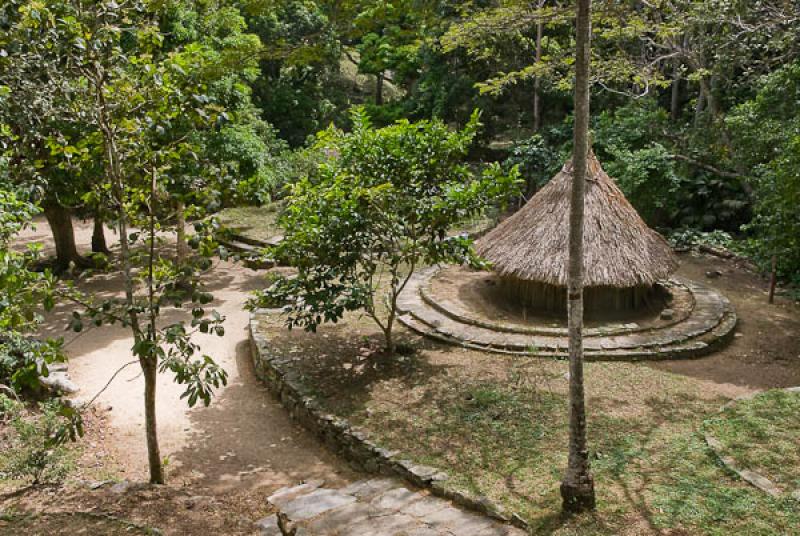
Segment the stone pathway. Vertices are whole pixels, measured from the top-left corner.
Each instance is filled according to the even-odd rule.
[[[425,492],[411,490],[394,478],[376,478],[357,482],[340,489],[325,488],[322,481],[312,481],[293,487],[280,489],[267,499],[278,512],[257,522],[262,536],[524,536],[524,531],[474,513],[466,512],[446,500],[435,497]]]
[[[636,332],[608,333],[601,330],[587,330],[584,340],[586,360],[605,360],[668,359],[682,357],[697,357],[709,353],[729,340],[737,323],[737,317],[729,301],[722,295],[707,287],[688,280],[679,280],[680,284],[690,291],[694,300],[694,307],[686,318],[672,325]],[[421,270],[414,274],[398,298],[399,320],[407,327],[423,335],[446,342],[487,351],[561,358],[567,357],[567,336],[554,333],[542,334],[522,333],[501,329],[496,326],[478,325],[468,319],[463,311],[454,310],[452,303],[432,302],[431,294],[425,290],[442,267],[435,266]]]

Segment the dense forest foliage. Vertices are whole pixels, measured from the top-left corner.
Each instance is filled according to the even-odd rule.
[[[76,16],[71,10],[96,11],[103,25],[120,32],[115,68],[130,85],[118,94],[133,103],[126,113],[138,116],[125,143],[135,144],[146,136],[151,147],[169,146],[169,190],[179,203],[211,210],[238,203],[261,204],[281,196],[285,185],[302,177],[321,157],[309,148],[314,135],[332,124],[349,130],[352,106],[361,104],[378,127],[402,119],[438,119],[463,127],[477,108],[483,124],[469,158],[520,166],[529,195],[553,175],[570,152],[574,42],[574,5],[563,0],[394,0],[234,0],[8,1],[0,8],[0,112],[4,157],[0,166],[4,186],[40,204],[52,225],[63,228],[66,213],[113,219],[103,175],[101,126],[91,119],[92,96],[67,87],[88,73],[69,69],[100,46],[62,28],[63,48],[22,46],[37,32],[53,31]],[[649,224],[682,241],[707,240],[737,249],[766,268],[774,256],[783,279],[800,280],[800,171],[800,5],[782,0],[628,0],[621,2],[595,2],[593,17],[593,146],[602,162]],[[66,230],[61,238],[64,260],[80,261]],[[168,88],[147,77],[159,71]],[[130,164],[141,164],[141,153]]]

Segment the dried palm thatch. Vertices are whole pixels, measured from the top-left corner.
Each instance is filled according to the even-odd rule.
[[[648,227],[614,182],[603,170],[595,155],[591,151],[588,164],[585,204],[584,249],[585,287],[600,286],[622,288],[650,286],[672,274],[679,264],[669,245],[663,237]],[[563,287],[567,285],[568,265],[569,211],[572,165],[570,160],[555,177],[531,199],[521,210],[498,225],[477,242],[477,252],[492,263],[495,271],[505,277]]]

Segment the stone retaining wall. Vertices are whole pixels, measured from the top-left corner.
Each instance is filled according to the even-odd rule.
[[[447,486],[447,475],[435,468],[417,464],[403,457],[402,452],[386,450],[367,438],[366,434],[350,425],[348,421],[325,411],[313,397],[313,393],[302,381],[301,375],[292,369],[291,363],[298,358],[279,355],[270,346],[266,338],[259,330],[258,315],[279,314],[280,310],[266,309],[252,312],[249,325],[251,349],[257,376],[280,401],[294,419],[310,431],[330,449],[348,460],[358,468],[368,472],[401,477],[417,486],[430,489],[432,493],[460,505],[527,530],[529,525],[517,514],[508,512],[485,497],[475,496],[465,491],[457,490]]]

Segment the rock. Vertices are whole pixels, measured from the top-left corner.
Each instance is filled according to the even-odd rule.
[[[79,387],[71,381],[65,372],[51,372],[47,377],[43,376],[39,378],[42,384],[52,391],[59,393],[72,394],[79,392]]]
[[[280,528],[277,515],[274,514],[258,520],[255,524],[258,530],[258,534],[261,536],[282,536],[283,534]]]
[[[80,397],[76,397],[72,398],[62,399],[65,406],[76,409],[80,409],[85,408],[88,404],[90,400]]]
[[[324,512],[350,504],[356,501],[355,497],[336,490],[326,489],[317,489],[305,495],[301,495],[281,508],[282,513],[290,520],[294,522],[312,518]]]
[[[718,270],[713,270],[709,271],[706,271],[705,276],[710,279],[715,279],[721,276],[722,272]]]
[[[127,492],[130,488],[132,484],[129,480],[124,480],[114,485],[110,488],[112,493],[121,494]]]
[[[206,496],[193,496],[188,498],[184,502],[184,506],[188,509],[193,509],[197,508],[206,509],[210,506],[213,501],[213,498]]]
[[[371,505],[379,509],[392,510],[398,510],[402,509],[421,498],[421,495],[403,487],[399,487],[387,491],[376,497],[371,501]]]
[[[673,320],[675,314],[673,309],[669,308],[662,310],[660,317],[663,320]]]
[[[791,493],[791,497],[797,501],[799,501],[800,503],[800,489],[796,490]]]
[[[292,487],[285,487],[278,490],[266,499],[268,502],[276,507],[281,508],[286,504],[292,501],[299,496],[304,495],[313,491],[320,487],[324,484],[324,480],[312,480],[305,483]],[[271,447],[278,446],[275,444],[271,445]]]
[[[89,489],[94,490],[98,489],[109,484],[113,484],[114,480],[102,480],[104,481],[100,481],[89,484]]]

